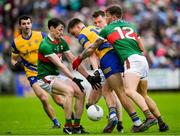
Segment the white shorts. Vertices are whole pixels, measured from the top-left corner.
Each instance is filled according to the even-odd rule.
[[[137,73],[140,77],[142,79],[147,77],[148,75],[149,68],[148,63],[145,57],[146,56],[137,55],[139,54],[135,54],[130,56],[129,56],[125,62],[124,61],[124,66],[125,70],[124,73],[129,72]]]
[[[51,75],[47,76],[42,79],[38,80],[38,82],[41,88],[48,92],[48,93],[52,93],[52,89],[54,89],[52,87],[55,80],[58,79],[64,81],[68,79],[68,77],[64,76],[66,75],[61,74],[57,76],[53,75]]]

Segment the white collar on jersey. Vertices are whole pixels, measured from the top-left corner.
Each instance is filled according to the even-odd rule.
[[[53,37],[49,34],[48,33],[48,38],[52,41],[54,41]]]

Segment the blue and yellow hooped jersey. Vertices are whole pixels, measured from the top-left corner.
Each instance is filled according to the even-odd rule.
[[[37,70],[38,54],[38,50],[41,42],[45,36],[45,34],[41,32],[36,31],[32,31],[31,36],[29,38],[25,38],[21,35],[20,35],[16,38],[14,40],[12,44],[12,53],[17,54],[19,55],[24,65],[25,73],[26,71],[26,76],[29,77],[37,76]]]
[[[89,41],[91,45],[93,43],[98,39],[98,35],[100,31],[100,29],[94,26],[87,26],[89,27],[84,27],[81,31],[78,37],[78,40],[81,45],[85,48],[87,48]],[[105,42],[101,44],[96,51],[96,54],[99,58],[100,59],[109,51],[113,49],[109,42]]]

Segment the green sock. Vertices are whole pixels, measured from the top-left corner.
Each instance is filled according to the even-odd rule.
[[[69,126],[67,127],[72,126],[72,122],[71,119],[66,119],[65,127],[66,127]]]
[[[80,119],[76,119],[75,117],[74,121],[74,125],[75,127],[80,126]]]

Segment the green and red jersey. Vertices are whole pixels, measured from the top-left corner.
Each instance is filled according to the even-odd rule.
[[[57,66],[52,63],[48,58],[48,56],[56,54],[60,59],[62,55],[65,52],[69,51],[70,49],[66,41],[62,38],[61,37],[59,41],[55,43],[49,36],[46,36],[41,43],[40,48],[39,46],[38,61],[38,79],[41,79],[46,76],[51,75],[58,75],[60,71]]]
[[[136,54],[143,55],[142,52],[142,47],[139,46],[138,41],[138,34],[135,26],[123,20],[117,20],[115,21],[114,21],[108,25],[103,29],[102,28],[101,32],[98,34],[102,37],[106,39],[111,43],[121,59],[122,63],[123,62],[131,55]]]

